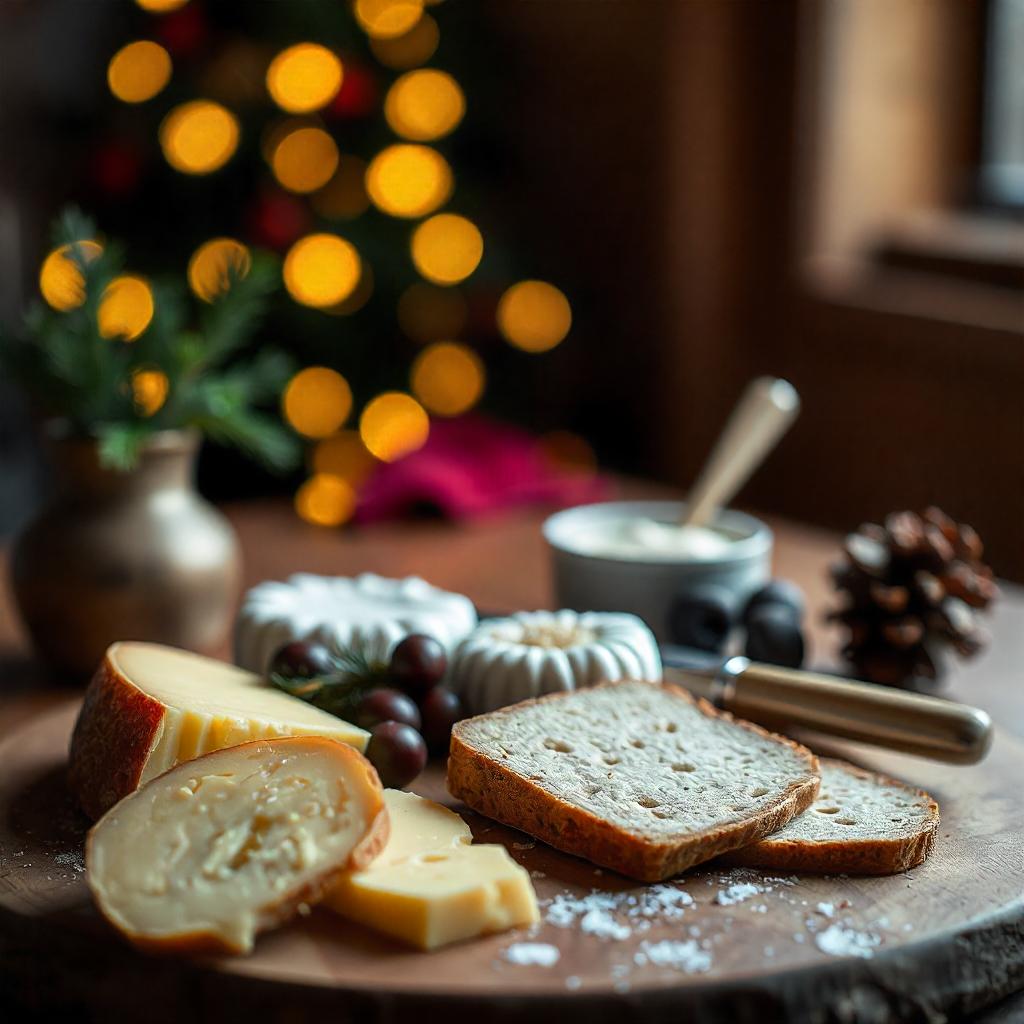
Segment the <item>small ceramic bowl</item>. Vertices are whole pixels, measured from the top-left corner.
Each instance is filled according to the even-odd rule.
[[[579,610],[631,612],[644,620],[662,643],[669,640],[667,621],[674,598],[686,589],[703,584],[718,584],[733,596],[737,609],[770,578],[773,536],[768,526],[750,515],[730,510],[722,511],[711,526],[732,539],[726,554],[713,560],[671,559],[662,555],[648,560],[593,554],[587,547],[586,534],[606,523],[632,518],[649,518],[668,523],[680,521],[686,503],[670,501],[630,501],[577,506],[551,515],[543,525],[543,533],[552,553],[556,606]]]

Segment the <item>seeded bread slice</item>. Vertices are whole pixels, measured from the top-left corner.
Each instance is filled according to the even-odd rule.
[[[940,820],[938,804],[927,793],[877,773],[873,773],[839,760],[822,758],[821,763],[822,784],[818,796],[812,807],[765,840],[730,853],[723,860],[733,864],[798,872],[873,875],[895,874],[920,864],[930,852]]]
[[[533,835],[555,847],[640,880],[656,882],[726,851],[748,845],[775,831],[812,803],[819,786],[818,760],[807,748],[726,714],[670,685],[627,681],[530,700],[460,722],[453,728],[447,779],[448,791],[477,811]]]

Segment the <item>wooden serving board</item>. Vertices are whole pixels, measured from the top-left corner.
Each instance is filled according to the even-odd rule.
[[[31,1008],[76,1007],[86,1000],[121,1019],[194,1020],[249,1010],[264,1020],[300,1021],[329,1013],[331,1021],[453,1018],[552,1020],[579,1013],[586,1020],[736,1020],[883,1021],[895,1013],[928,1020],[976,1008],[1024,985],[1024,744],[1000,731],[985,763],[964,769],[850,747],[834,750],[929,790],[941,804],[943,820],[932,858],[917,869],[890,878],[768,877],[758,871],[705,867],[655,891],[533,842],[529,837],[464,811],[478,841],[503,843],[532,874],[546,920],[532,933],[498,935],[424,955],[320,911],[260,939],[253,956],[186,962],[137,956],[105,924],[91,906],[82,859],[86,826],[64,785],[65,751],[77,706],[74,702],[29,723],[0,746],[0,988]],[[526,942],[556,947],[559,960],[550,966],[520,963]],[[414,787],[424,795],[445,801],[442,766],[434,765]]]

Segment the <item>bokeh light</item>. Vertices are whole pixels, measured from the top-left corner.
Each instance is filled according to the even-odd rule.
[[[64,312],[77,308],[85,301],[84,282],[81,271],[69,254],[73,245],[68,244],[51,251],[41,265],[39,276],[39,289],[46,302],[54,309]],[[81,255],[87,263],[99,256],[102,251],[100,244],[92,240],[84,240],[74,243]]]
[[[416,25],[423,13],[424,0],[356,0],[354,10],[357,20],[363,29],[371,38],[386,39],[398,37],[406,33]]]
[[[239,139],[239,125],[234,115],[220,104],[207,100],[197,100],[182,104],[172,109],[161,124],[159,134],[162,149],[169,164],[182,173],[198,175],[211,173],[222,167],[236,151]]]
[[[429,411],[442,416],[456,416],[473,407],[479,400],[484,390],[485,378],[483,363],[477,354],[465,345],[452,342],[438,342],[423,350],[413,363],[410,378],[413,393]]]
[[[136,0],[137,5],[143,9],[153,13],[165,13],[176,10],[184,6],[189,0]]]
[[[450,285],[464,280],[478,267],[483,254],[483,242],[481,234],[474,224],[462,216],[451,214],[439,214],[423,222],[413,232],[411,243],[412,258],[416,268],[423,277],[435,283]]]
[[[428,141],[440,138],[452,131],[463,118],[465,111],[465,99],[461,88],[452,76],[445,72],[434,69],[421,69],[408,72],[397,79],[386,94],[384,110],[387,121],[396,134],[415,141]]]
[[[330,135],[322,129],[314,127],[302,127],[287,133],[275,146],[271,159],[271,165],[276,178],[288,190],[299,193],[312,192],[324,186],[333,176],[338,166],[339,156],[336,144]]]
[[[356,286],[349,296],[341,302],[331,306],[322,307],[322,312],[335,316],[348,316],[363,308],[372,296],[374,291],[375,281],[372,269],[369,264],[362,262],[361,267],[361,274]]]
[[[379,63],[396,70],[402,70],[417,67],[425,63],[432,57],[438,46],[440,35],[437,23],[429,14],[424,13],[410,30],[400,36],[384,39],[370,37],[369,43],[370,47]]]
[[[546,461],[557,470],[583,474],[589,476],[597,472],[597,458],[591,445],[582,436],[568,431],[560,430],[547,433],[540,440],[541,451]]]
[[[322,216],[329,219],[351,220],[365,212],[370,203],[365,187],[366,163],[357,156],[345,154],[340,157],[339,166],[331,179],[315,194],[311,197],[314,209]]]
[[[159,369],[136,369],[132,374],[131,381],[133,400],[144,417],[151,417],[162,408],[165,403],[169,390],[169,381],[167,375]]]
[[[172,66],[169,54],[162,46],[149,40],[140,40],[126,45],[113,56],[108,64],[107,77],[109,87],[114,96],[127,103],[141,103],[157,95],[167,84],[171,76]]]
[[[398,144],[387,147],[373,158],[366,172],[366,189],[373,203],[384,212],[397,217],[415,218],[424,216],[434,211],[448,199],[452,190],[452,173],[447,161],[435,150],[427,146],[411,144]]]
[[[552,349],[565,338],[571,326],[572,319],[570,305],[564,293],[552,285],[541,281],[529,280],[515,284],[504,293],[499,302],[496,315],[499,329],[509,343],[527,352],[542,352]]]
[[[153,295],[149,285],[143,278],[133,275],[121,275],[112,280],[105,291],[98,307],[97,316],[100,334],[106,338],[120,338],[126,341],[133,341],[145,331],[152,319],[154,311]]]
[[[282,400],[283,413],[286,420],[295,431],[307,437],[317,439],[329,437],[337,432],[347,419],[352,407],[352,392],[346,379],[335,370],[320,366],[306,368],[294,375],[286,387]]]
[[[330,527],[342,525],[353,515],[356,505],[356,494],[351,484],[341,477],[326,473],[317,473],[301,485],[295,496],[295,507],[299,516],[304,520],[315,525]]]
[[[209,240],[197,248],[190,259],[187,270],[188,282],[195,295],[206,302],[212,302],[229,289],[232,272],[238,278],[244,278],[251,268],[251,254],[246,246],[232,238],[223,237]]]
[[[309,235],[297,241],[286,255],[283,268],[283,279],[289,294],[299,303],[316,308],[326,308],[343,302],[356,288],[360,280],[362,266],[358,252],[350,242],[338,236],[324,233]]]
[[[360,418],[359,431],[364,444],[371,454],[383,461],[389,462],[394,461],[422,447],[429,435],[429,419],[423,407],[410,395],[399,392],[386,392],[373,399],[365,408]]]
[[[400,296],[397,312],[399,324],[404,334],[412,340],[424,343],[459,335],[465,325],[468,311],[465,299],[459,290],[454,288],[443,288],[421,282],[409,286]]]
[[[357,487],[367,479],[376,464],[376,460],[366,448],[358,432],[354,430],[343,430],[336,434],[317,442],[312,451],[311,464],[314,473],[323,473],[343,478]]]
[[[267,89],[275,103],[284,110],[294,113],[308,113],[326,106],[337,94],[341,86],[343,77],[343,65],[337,56],[327,48],[318,44],[303,42],[285,49],[274,58],[268,67],[266,79]]]

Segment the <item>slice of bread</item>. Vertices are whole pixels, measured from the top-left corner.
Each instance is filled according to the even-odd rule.
[[[766,839],[726,855],[724,863],[797,872],[878,875],[898,873],[922,863],[931,849],[940,820],[938,804],[925,792],[885,776],[868,771],[839,760],[821,758],[822,782],[818,797],[811,808]]]
[[[530,700],[458,723],[453,729],[447,781],[449,792],[479,812],[531,834],[557,848],[643,881],[662,880],[726,851],[750,844],[778,829],[813,802],[819,783],[817,758],[806,748],[721,712],[674,686],[628,681]]]

